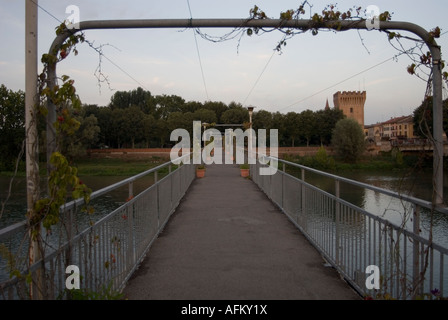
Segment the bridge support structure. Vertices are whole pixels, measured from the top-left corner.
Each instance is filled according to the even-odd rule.
[[[292,28],[305,31],[314,29],[329,29],[337,31],[358,30],[372,30],[372,26],[367,20],[351,21],[330,21],[318,22],[308,19],[285,20],[281,19],[148,19],[144,20],[104,20],[79,22],[79,29],[67,29],[56,37],[50,49],[49,54],[56,55],[67,38],[74,33],[85,30],[112,29],[146,29],[169,28],[268,28],[279,29]],[[438,206],[443,204],[443,126],[442,121],[443,117],[442,104],[442,68],[441,49],[429,32],[416,24],[405,22],[381,21],[374,30],[383,31],[394,30],[412,32],[425,42],[431,52],[433,65],[432,79],[433,83],[433,141],[434,149],[433,172],[434,187],[433,194],[433,203]],[[48,142],[47,155],[55,151],[53,122],[55,118],[56,107],[50,100],[48,104],[47,136]],[[48,66],[47,78],[51,87],[55,87],[57,82],[56,69],[56,64]]]

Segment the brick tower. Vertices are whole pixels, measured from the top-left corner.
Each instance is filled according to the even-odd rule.
[[[358,121],[364,130],[364,109],[366,98],[366,91],[341,92],[339,91],[333,95],[334,103],[334,107],[337,109],[342,110],[344,115],[348,118],[352,118]]]

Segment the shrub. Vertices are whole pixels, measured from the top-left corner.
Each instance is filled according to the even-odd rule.
[[[333,132],[332,139],[332,145],[338,155],[345,161],[355,163],[361,156],[364,152],[366,147],[365,142],[364,134],[362,128],[356,120],[350,118],[346,118],[338,121]]]

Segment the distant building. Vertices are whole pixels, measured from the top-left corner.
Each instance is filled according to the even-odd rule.
[[[344,115],[348,118],[352,118],[356,120],[362,127],[364,130],[364,108],[366,100],[366,91],[359,92],[361,91],[346,92],[346,91],[342,92],[338,91],[333,96],[335,110],[336,109],[342,110]]]
[[[400,117],[396,117],[382,123],[383,128],[382,137],[385,137],[393,139],[400,138],[414,138],[413,121],[413,116],[402,116]]]
[[[378,124],[370,125],[366,125],[364,128],[365,135],[367,139],[369,139],[370,142],[377,142],[381,140],[382,134],[382,124],[376,123]]]
[[[405,116],[391,118],[390,120],[372,125],[365,126],[365,132],[366,136],[370,141],[374,141],[376,142],[382,139],[390,140],[395,139],[411,139],[415,138],[414,131],[413,115]]]

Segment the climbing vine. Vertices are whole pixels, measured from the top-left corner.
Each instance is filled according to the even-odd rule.
[[[261,28],[249,28],[246,32],[247,36],[258,35],[264,32],[269,32],[275,30],[281,31],[285,36],[279,41],[275,49],[281,53],[288,40],[296,35],[310,31],[315,37],[322,29],[336,32],[345,30],[350,28],[350,24],[342,24],[343,21],[352,21],[357,24],[361,21],[367,21],[366,12],[360,7],[354,7],[346,11],[342,11],[338,10],[336,5],[328,5],[322,10],[322,14],[312,13],[312,5],[307,1],[303,1],[301,5],[296,9],[291,9],[280,13],[280,20],[284,21],[299,20],[309,11],[309,18],[310,22],[307,27],[303,27],[298,29],[292,28],[285,28],[281,26],[272,30],[268,30]],[[428,43],[435,45],[435,39],[439,38],[441,34],[440,28],[436,27],[429,32],[429,38],[426,42],[422,40],[403,35],[397,32],[392,32],[388,30],[379,30],[386,33],[390,44],[400,53],[395,56],[404,55],[409,57],[412,62],[407,68],[408,73],[416,76],[426,82],[426,89],[423,97],[425,113],[431,107],[433,64],[439,63],[442,73],[442,77],[446,85],[448,81],[448,72],[444,71],[445,65],[445,61],[439,61],[435,62],[430,52],[423,49]],[[419,284],[408,288],[410,297],[416,297],[418,288],[424,280],[429,263],[430,244],[422,253],[423,261],[422,269],[418,281]],[[250,11],[250,19],[269,19],[267,14],[256,5]],[[428,139],[434,143],[435,141],[424,116],[420,123],[421,131],[425,132]],[[433,237],[433,231],[434,207],[430,213],[429,241],[432,243]],[[390,12],[386,11],[378,15],[379,23],[393,19]],[[398,246],[398,239],[391,249],[396,255],[397,263],[402,263]],[[431,299],[435,296],[440,299],[440,294],[437,289],[421,296]],[[406,207],[403,206],[405,212],[404,214],[402,227],[405,227],[406,222],[409,218]],[[410,39],[411,43],[410,47],[406,47],[402,41]],[[374,298],[386,298],[390,295],[386,292],[383,296],[379,295]],[[399,278],[406,279],[407,275],[400,273]],[[363,40],[360,35],[361,41],[365,48]]]
[[[42,55],[41,61],[44,67],[42,72],[38,77],[38,98],[32,112],[36,123],[39,117],[46,117],[48,113],[47,103],[51,101],[56,107],[56,121],[52,124],[56,134],[56,151],[53,152],[48,160],[47,185],[46,191],[41,193],[39,188],[34,188],[34,206],[27,211],[27,221],[30,246],[29,260],[30,265],[40,260],[45,261],[45,249],[52,246],[48,242],[47,237],[51,235],[54,227],[63,221],[60,208],[69,200],[84,199],[83,211],[89,213],[93,211],[89,205],[91,190],[79,179],[77,169],[69,164],[67,159],[59,150],[60,144],[65,136],[73,135],[79,128],[80,124],[75,117],[82,107],[81,101],[74,85],[75,81],[66,75],[57,79],[58,84],[53,86],[51,80],[46,78],[48,69],[63,60],[71,53],[78,55],[77,45],[85,41],[83,34],[72,34],[57,51]],[[46,287],[45,283],[46,273],[51,271],[43,268],[39,275],[37,280],[32,280],[31,271],[23,276],[19,270],[21,266],[14,260],[21,259],[8,253],[8,263],[11,267],[11,275],[24,279],[30,285],[29,294],[31,298],[46,297]],[[38,175],[37,159],[35,155],[32,159],[34,170],[34,174]],[[61,24],[56,30],[57,36],[67,29],[65,24]],[[31,292],[37,292],[37,297]],[[37,135],[33,140],[37,142]],[[46,232],[42,231],[43,226]]]
[[[72,34],[61,47],[58,52],[43,55],[41,60],[44,66],[43,72],[39,76],[40,83],[39,90],[40,102],[37,107],[40,114],[44,116],[48,115],[47,102],[50,101],[56,106],[56,111],[57,117],[56,122],[52,124],[56,131],[57,145],[60,143],[63,137],[72,135],[79,129],[80,125],[79,121],[74,117],[81,109],[82,105],[74,84],[76,82],[66,75],[61,77],[62,84],[51,87],[46,76],[49,66],[59,62],[64,59],[72,52],[76,55],[78,54],[77,45],[85,41],[84,34]],[[83,198],[85,203],[89,203],[91,190],[77,177],[77,168],[70,166],[65,156],[59,152],[54,152],[51,156],[49,160],[52,170],[48,174],[48,189],[47,196],[37,201],[35,205],[35,215],[31,219],[31,226],[37,226],[42,222],[44,227],[48,230],[60,221],[59,216],[60,207],[66,202],[69,196],[74,199]],[[65,24],[61,24],[56,31],[57,36],[66,30]],[[88,211],[87,207],[83,210]]]
[[[74,116],[81,110],[81,102],[74,85],[75,81],[66,75],[62,76],[57,80],[61,83],[53,86],[47,76],[48,68],[67,58],[71,53],[78,55],[77,45],[86,41],[83,33],[72,33],[57,51],[43,55],[41,60],[44,66],[44,70],[39,76],[39,101],[36,105],[35,111],[42,116],[48,116],[47,102],[51,101],[56,107],[56,121],[52,124],[56,132],[57,144],[61,143],[63,137],[73,135],[79,128],[80,124]],[[50,158],[51,170],[48,174],[47,194],[37,200],[28,218],[31,231],[31,240],[37,242],[42,253],[44,249],[44,242],[42,238],[41,225],[50,233],[52,228],[60,222],[60,208],[69,198],[76,199],[83,198],[86,205],[83,210],[88,213],[92,211],[88,206],[90,198],[91,190],[79,179],[77,169],[71,166],[65,156],[61,152],[55,151]],[[317,35],[323,27],[327,28],[336,32],[345,30],[341,21],[352,21],[356,23],[366,19],[364,10],[360,7],[353,7],[345,11],[338,10],[336,5],[329,5],[325,7],[321,14],[312,13],[312,5],[306,0],[296,9],[291,9],[280,13],[280,19],[285,22],[303,18],[309,11],[309,18],[311,22],[308,27],[300,28],[286,28],[282,26],[269,30],[262,28],[237,29],[223,37],[215,38],[196,30],[203,38],[213,41],[224,41],[235,37],[235,33],[240,32],[240,40],[243,35],[252,36],[277,30],[284,34],[275,48],[280,53],[287,46],[287,41],[296,35],[310,31],[313,35]],[[400,35],[394,32],[385,31],[390,42],[396,41],[398,50],[412,58],[413,63],[406,70],[411,74],[424,78],[419,71],[432,66],[433,61],[430,53],[423,51],[424,42]],[[249,12],[249,20],[262,19],[269,19],[268,15],[256,5]],[[386,11],[379,15],[379,21],[390,21],[392,16],[390,12]],[[409,49],[405,49],[401,41],[405,39],[409,39],[415,42],[415,46]],[[440,37],[440,28],[434,28],[429,35],[435,39]],[[56,34],[59,35],[67,31],[65,24],[61,24],[56,30]],[[430,93],[431,72],[424,73],[428,78],[428,89],[425,94],[426,98]],[[448,82],[448,72],[443,72],[443,79]],[[445,66],[442,61],[442,70]]]

